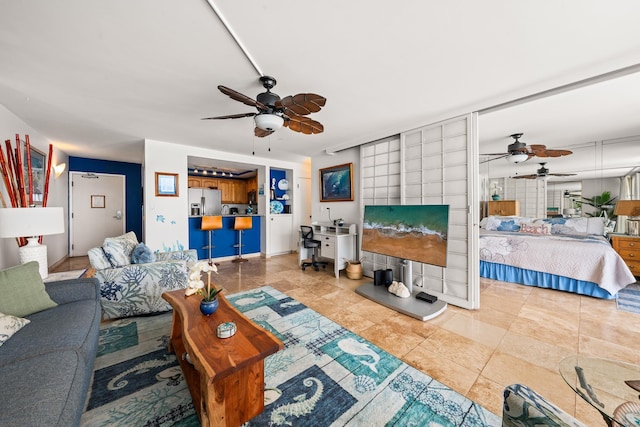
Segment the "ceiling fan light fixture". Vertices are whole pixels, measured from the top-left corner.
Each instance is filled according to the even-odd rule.
[[[517,164],[526,160],[529,158],[529,155],[525,153],[520,153],[516,154],[512,154],[506,157],[506,159],[508,162]]]
[[[255,123],[257,127],[263,130],[268,131],[274,131],[280,129],[284,123],[284,119],[280,116],[275,114],[263,113],[264,114],[259,114],[254,117]]]

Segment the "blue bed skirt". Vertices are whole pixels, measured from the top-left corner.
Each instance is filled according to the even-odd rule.
[[[601,288],[596,284],[592,282],[583,281],[547,273],[519,268],[502,264],[480,261],[480,277],[488,278],[501,281],[509,282],[513,282],[526,285],[552,289],[575,293],[603,299],[614,299],[616,295],[612,295],[607,291]]]

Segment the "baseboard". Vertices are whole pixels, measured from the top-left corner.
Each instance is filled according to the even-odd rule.
[[[54,270],[58,267],[63,263],[69,259],[69,257],[70,256],[66,255],[64,257],[50,265],[49,266],[49,271]]]

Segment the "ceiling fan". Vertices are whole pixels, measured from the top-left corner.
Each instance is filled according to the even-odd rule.
[[[514,142],[507,147],[507,153],[494,153],[482,154],[480,155],[493,156],[498,156],[481,162],[482,163],[502,158],[506,158],[510,162],[515,163],[519,163],[527,160],[534,156],[542,158],[549,157],[559,157],[572,154],[572,151],[559,149],[547,149],[545,145],[539,145],[541,144],[527,146],[525,143],[518,140],[523,136],[523,133],[517,133],[509,136],[514,139]]]
[[[540,163],[541,167],[538,169],[536,174],[522,175],[517,175],[510,178],[517,179],[542,179],[546,178],[550,176],[572,176],[577,174],[567,174],[549,173],[549,169],[545,167],[546,162]]]
[[[275,78],[268,76],[261,76],[259,80],[267,91],[257,95],[256,100],[227,87],[219,85],[218,89],[227,96],[246,105],[256,107],[257,112],[244,113],[205,118],[201,120],[220,119],[231,119],[249,117],[254,117],[256,126],[254,132],[256,137],[264,137],[271,134],[282,126],[287,127],[293,131],[305,134],[315,134],[323,132],[324,128],[322,124],[306,116],[311,113],[318,112],[326,104],[326,98],[312,93],[303,93],[283,98],[270,90],[277,84]]]

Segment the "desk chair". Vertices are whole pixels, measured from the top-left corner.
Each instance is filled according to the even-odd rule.
[[[239,216],[235,217],[234,226],[234,230],[238,230],[238,244],[233,246],[238,248],[238,254],[236,258],[231,261],[233,262],[245,262],[249,260],[242,257],[242,235],[244,230],[252,228],[252,224],[253,218],[250,216]]]
[[[210,266],[213,265],[212,258],[212,248],[214,247],[212,244],[212,238],[213,230],[220,229],[222,228],[222,216],[203,216],[201,224],[201,230],[208,231],[208,246],[202,247],[208,249],[208,263]],[[216,265],[220,265],[217,262]]]
[[[324,261],[318,261],[316,257],[317,250],[321,245],[321,241],[313,239],[313,231],[312,227],[306,226],[301,226],[301,234],[303,247],[308,249],[312,249],[312,257],[310,261],[304,261],[300,264],[303,271],[309,266],[314,266],[315,271],[319,271],[319,267],[322,266],[324,269],[328,263]]]

